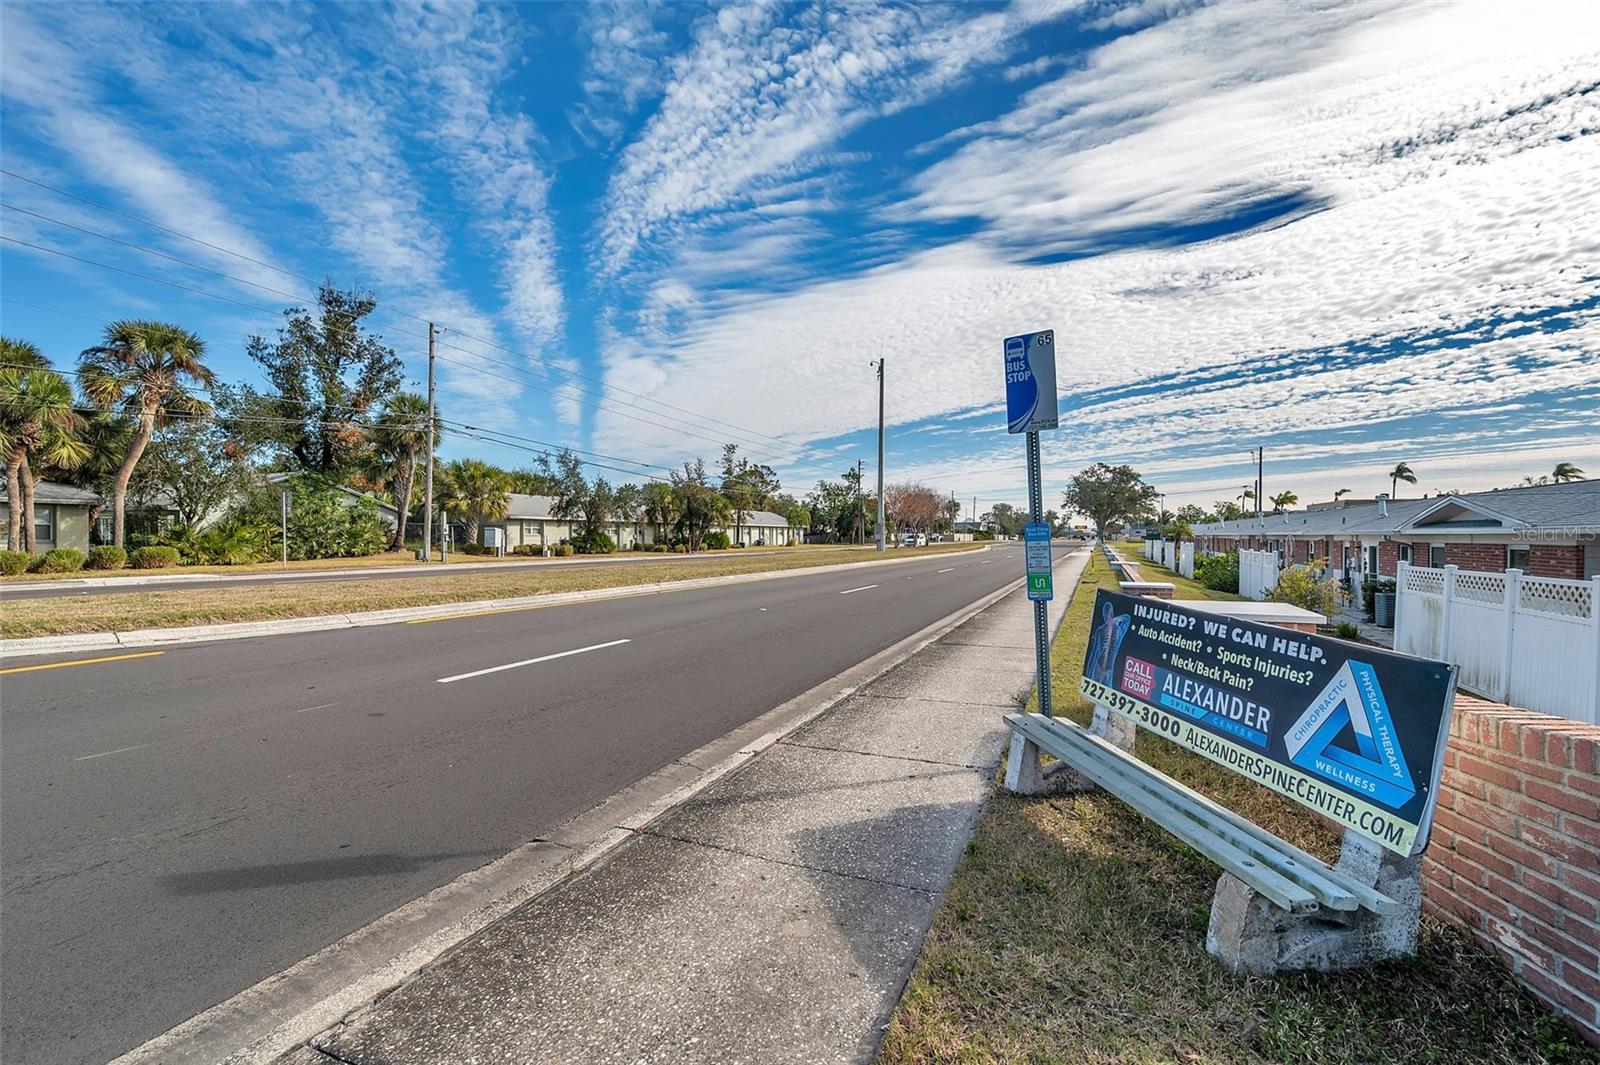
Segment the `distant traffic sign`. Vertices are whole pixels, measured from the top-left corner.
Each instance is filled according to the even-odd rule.
[[[1048,525],[1043,523],[1029,523],[1024,528],[1024,551],[1028,599],[1035,601],[1050,601],[1053,597],[1053,580],[1052,576],[1050,530]]]
[[[1056,385],[1055,351],[1053,330],[1048,329],[1004,339],[1004,352],[1008,422],[1008,431],[1013,434],[1058,428],[1058,407]]]

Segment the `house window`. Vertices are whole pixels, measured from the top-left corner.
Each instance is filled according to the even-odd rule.
[[[114,514],[104,513],[98,517],[96,525],[96,543],[103,545],[108,545],[112,543],[114,538]]]
[[[54,543],[55,518],[55,511],[53,506],[35,506],[34,542],[37,544]]]
[[[1443,568],[1446,564],[1446,549],[1444,544],[1440,543],[1436,543],[1429,546],[1429,565],[1434,568]]]
[[[1366,548],[1367,560],[1365,569],[1366,573],[1373,576],[1377,575],[1379,571],[1378,562],[1379,553],[1377,546],[1370,546]]]
[[[1529,546],[1511,544],[1506,547],[1507,555],[1507,569],[1518,569],[1526,573],[1529,567],[1531,554]]]

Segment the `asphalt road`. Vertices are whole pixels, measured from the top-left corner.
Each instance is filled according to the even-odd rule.
[[[755,549],[714,556],[623,552],[608,556],[497,562],[480,562],[425,566],[371,566],[339,571],[292,570],[231,576],[227,574],[191,574],[180,580],[158,580],[144,583],[125,577],[100,578],[108,583],[86,586],[75,579],[17,581],[0,583],[0,601],[258,586],[264,584],[286,584],[360,580],[397,580],[482,573],[506,573],[537,567],[575,568],[579,569],[640,565],[664,567],[691,562],[703,562],[709,557],[750,557],[783,552],[788,549]]]
[[[1008,545],[982,553],[637,598],[414,624],[170,647],[114,661],[0,675],[0,889],[5,934],[0,941],[0,1056],[7,1064],[105,1062],[417,897],[528,842],[644,776],[1017,577],[1022,569],[1020,548]],[[4,660],[5,669],[101,656],[81,654]]]

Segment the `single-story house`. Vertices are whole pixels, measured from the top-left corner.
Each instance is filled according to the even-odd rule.
[[[537,549],[558,544],[563,540],[570,539],[582,526],[582,519],[557,519],[552,512],[557,500],[551,496],[510,493],[508,513],[505,518],[485,523],[485,528],[503,529],[508,553],[518,546],[531,545]],[[731,523],[722,528],[731,541],[738,540],[748,546],[775,546],[801,542],[804,530],[791,527],[785,516],[765,511],[752,511],[744,513],[744,521],[737,529]],[[612,521],[602,524],[602,530],[616,542],[619,550],[631,550],[636,543],[649,544],[665,541],[667,534],[654,523],[642,519],[635,521]]]
[[[1364,580],[1395,577],[1399,561],[1422,567],[1455,565],[1464,570],[1501,571],[1514,568],[1535,576],[1586,580],[1600,573],[1600,479],[1408,500],[1390,500],[1380,495],[1375,502],[1197,525],[1192,530],[1198,552],[1212,554],[1239,548],[1276,551],[1285,566],[1327,558],[1331,574],[1358,589]]]
[[[86,552],[90,546],[90,510],[101,505],[101,498],[94,492],[50,480],[40,480],[34,490],[35,549],[40,552],[56,548],[72,548]],[[9,502],[3,479],[0,479],[0,549],[11,549],[9,542]]]

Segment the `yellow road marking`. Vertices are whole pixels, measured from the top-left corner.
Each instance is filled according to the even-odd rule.
[[[150,657],[164,655],[164,651],[141,652],[79,660],[0,669],[0,675],[55,669]]]

